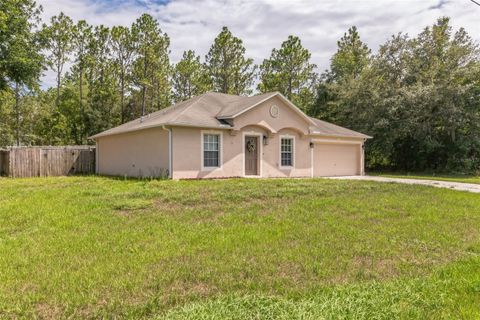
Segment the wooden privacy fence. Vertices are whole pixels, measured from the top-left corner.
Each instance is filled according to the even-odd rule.
[[[38,147],[13,147],[5,149],[0,149],[0,175],[12,177],[28,177],[51,176],[60,176],[76,174],[91,174],[95,173],[95,147],[91,146],[63,146],[59,147],[42,146]]]

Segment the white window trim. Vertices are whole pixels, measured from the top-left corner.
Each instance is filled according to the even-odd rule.
[[[278,152],[279,158],[279,168],[281,169],[290,170],[294,168],[295,168],[296,162],[296,145],[295,136],[286,134],[288,135],[279,135],[279,154]],[[281,150],[281,140],[283,139],[292,139],[292,145],[293,143],[292,150],[293,153],[292,158],[292,162],[293,162],[291,166],[284,166],[282,165],[281,156],[282,151]]]
[[[201,171],[209,171],[222,170],[223,168],[223,131],[211,130],[201,130],[200,140],[201,146]],[[217,167],[205,167],[204,164],[204,137],[206,134],[219,135],[219,166]]]
[[[242,176],[244,177],[253,178],[258,177],[262,177],[263,157],[263,135],[262,133],[254,132],[243,132],[242,155],[242,168],[243,166],[242,172]],[[245,150],[246,136],[253,136],[258,137],[257,141],[259,146],[258,154],[257,154],[259,158],[258,160],[259,164],[259,170],[258,175],[246,175],[245,172]]]

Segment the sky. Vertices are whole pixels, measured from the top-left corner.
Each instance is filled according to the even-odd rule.
[[[223,26],[227,26],[234,35],[242,39],[246,48],[246,55],[259,64],[270,55],[272,48],[278,48],[289,35],[299,36],[304,47],[310,50],[313,62],[318,66],[317,71],[321,72],[328,68],[330,59],[336,50],[337,42],[350,26],[354,25],[358,28],[361,38],[374,51],[394,34],[401,32],[414,36],[443,16],[449,16],[454,28],[464,27],[475,40],[480,42],[480,6],[475,5],[471,0],[273,0],[84,0],[36,0],[43,8],[42,18],[45,22],[62,11],[76,21],[83,19],[93,25],[104,25],[109,26],[120,25],[129,26],[143,13],[148,13],[159,21],[161,29],[169,35],[171,42],[171,63],[179,62],[184,50],[192,49],[203,58]],[[49,71],[42,77],[43,87],[54,86],[54,74]]]

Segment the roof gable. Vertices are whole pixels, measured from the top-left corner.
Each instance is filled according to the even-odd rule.
[[[284,99],[278,95],[275,95],[240,113],[233,119],[234,130],[239,130],[245,127],[252,126],[258,126],[263,127],[272,133],[275,133],[288,128],[297,130],[303,134],[308,135],[311,127],[313,126],[311,119],[307,122],[303,113],[299,113],[296,109],[291,107]],[[278,111],[275,116],[272,113],[272,106],[276,106]]]
[[[289,100],[279,92],[271,92],[246,98],[242,103],[233,104],[226,108],[219,114],[217,116],[218,119],[230,119],[235,118],[244,113],[277,96],[280,99],[289,107],[304,119],[307,123],[311,125],[315,125],[311,118],[309,117]]]

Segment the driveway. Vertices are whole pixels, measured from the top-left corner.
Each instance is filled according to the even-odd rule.
[[[341,177],[330,177],[330,179],[351,180],[356,180],[371,181],[396,183],[411,184],[430,186],[441,188],[451,189],[460,191],[464,191],[476,193],[480,193],[480,185],[476,184],[463,183],[457,182],[440,181],[432,180],[411,179],[401,178],[392,178],[373,176],[343,176]]]

